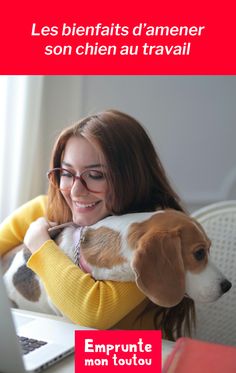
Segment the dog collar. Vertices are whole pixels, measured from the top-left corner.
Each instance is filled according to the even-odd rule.
[[[91,272],[91,268],[90,267],[84,258],[84,257],[81,251],[81,243],[84,239],[84,232],[86,228],[87,227],[79,227],[74,231],[73,235],[74,245],[74,263],[78,265],[85,273],[89,273]]]

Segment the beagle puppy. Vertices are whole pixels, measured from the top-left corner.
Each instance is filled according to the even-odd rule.
[[[55,239],[60,248],[68,255],[75,264],[80,266],[84,272],[89,272],[94,279],[101,280],[126,281],[135,281],[140,290],[154,303],[163,307],[173,307],[187,296],[198,302],[214,302],[232,287],[231,283],[212,262],[209,256],[210,247],[211,243],[201,225],[195,220],[184,213],[171,209],[152,212],[135,213],[118,216],[110,216],[89,227],[79,227],[70,222],[50,229],[50,234],[53,238],[60,229],[64,228]],[[14,300],[16,307],[42,312],[58,313],[48,297],[40,280],[25,264],[30,254],[25,247],[16,254],[4,276],[10,299]]]

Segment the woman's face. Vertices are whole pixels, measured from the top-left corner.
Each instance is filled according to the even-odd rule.
[[[90,185],[90,189],[97,190],[92,192],[86,189],[79,179],[76,179],[71,189],[65,191],[61,191],[67,203],[71,210],[74,223],[82,226],[91,225],[95,223],[110,214],[106,206],[105,201],[108,190],[107,182],[104,177],[98,178],[96,174],[88,171],[93,170],[101,171],[103,173],[106,168],[106,164],[101,164],[101,160],[97,151],[84,137],[76,137],[74,136],[69,139],[66,145],[62,162],[61,167],[71,172],[72,174],[77,176],[81,175],[86,175],[84,179],[86,179]],[[95,189],[92,187],[95,179]],[[85,170],[87,174],[82,174]],[[65,179],[67,176],[65,172]],[[97,182],[99,183],[97,188]]]

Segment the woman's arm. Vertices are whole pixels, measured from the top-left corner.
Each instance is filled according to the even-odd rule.
[[[28,229],[30,224],[37,219],[42,216],[46,216],[46,212],[47,196],[40,196],[28,202],[19,208],[2,222],[0,226],[0,256],[2,255],[16,246],[22,243],[26,232]]]
[[[60,311],[72,321],[81,325],[101,329],[106,329],[113,326],[139,304],[145,297],[137,288],[135,283],[127,282],[99,281],[94,280],[90,275],[82,272],[58,247],[51,239],[44,243],[42,247],[32,254],[28,262],[28,267],[38,274],[43,282],[50,297],[53,302],[60,310]]]

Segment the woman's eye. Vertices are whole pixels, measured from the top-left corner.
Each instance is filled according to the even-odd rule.
[[[91,179],[94,179],[99,180],[104,178],[104,176],[102,172],[94,171],[90,171],[88,175]]]
[[[204,248],[202,248],[198,249],[198,250],[193,253],[195,254],[193,254],[196,260],[198,261],[202,261],[206,256],[206,252]]]
[[[70,172],[62,171],[61,173],[61,177],[64,177],[73,178],[73,176]]]

